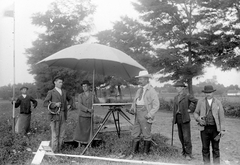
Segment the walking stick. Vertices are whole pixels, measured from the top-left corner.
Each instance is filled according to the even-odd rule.
[[[174,129],[174,124],[172,120],[172,128],[171,141],[171,146],[173,146],[173,141]]]

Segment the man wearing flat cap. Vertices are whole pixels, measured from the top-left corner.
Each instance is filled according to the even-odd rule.
[[[191,160],[192,158],[192,147],[191,138],[190,121],[190,117],[189,113],[194,111],[198,100],[191,95],[187,93],[186,85],[182,82],[181,81],[177,81],[174,85],[176,88],[178,95],[174,97],[173,106],[173,124],[177,124],[179,138],[182,145],[182,154],[187,160]]]
[[[129,112],[135,115],[135,120],[132,131],[131,135],[132,137],[132,151],[130,157],[129,155],[129,159],[133,158],[134,155],[138,152],[140,139],[141,135],[143,136],[144,144],[144,155],[146,155],[149,153],[151,144],[152,137],[151,132],[152,122],[153,124],[155,114],[158,110],[160,105],[158,95],[154,88],[149,84],[149,80],[152,76],[146,71],[140,71],[138,76],[135,77],[138,78],[139,83],[141,87],[137,90],[133,103]]]
[[[20,88],[21,94],[18,98],[15,103],[15,108],[18,108],[20,105],[20,113],[17,122],[15,131],[17,132],[15,133],[21,133],[25,135],[30,131],[31,113],[31,103],[32,103],[34,108],[38,107],[37,106],[37,101],[31,96],[27,94],[28,88],[29,87],[24,86]]]
[[[63,89],[62,88],[63,82],[63,78],[59,76],[58,76],[53,79],[54,86],[55,86],[52,90],[48,91],[48,93],[45,99],[43,104],[44,106],[49,108],[50,109],[54,109],[56,108],[60,110],[56,112],[58,113],[51,113],[51,110],[49,113],[50,124],[51,130],[51,147],[54,152],[59,152],[63,143],[64,138],[65,134],[67,115],[68,110],[71,108],[73,101],[70,95]]]
[[[212,151],[213,163],[216,164],[220,164],[220,152],[219,148],[220,138],[221,137],[225,134],[225,121],[224,112],[222,104],[217,98],[213,96],[213,92],[217,91],[211,85],[207,85],[202,92],[205,93],[205,97],[203,99],[199,100],[196,108],[194,113],[194,117],[200,126],[200,133],[202,144],[202,152],[203,160],[204,164],[211,164],[210,157],[210,143],[212,147]]]

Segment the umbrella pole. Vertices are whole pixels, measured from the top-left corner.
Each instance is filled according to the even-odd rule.
[[[93,124],[94,120],[93,122],[94,118],[94,113],[95,112],[91,113],[91,126],[90,135],[90,139],[92,139],[93,135],[93,129],[94,131]],[[95,69],[93,69],[93,86],[92,93],[94,94],[95,90],[94,92],[95,85],[94,83],[95,77]],[[92,108],[93,110],[94,96],[93,94],[92,96]]]

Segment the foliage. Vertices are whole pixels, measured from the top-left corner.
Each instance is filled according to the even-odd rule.
[[[239,48],[240,38],[240,29],[239,25],[240,21],[240,2],[237,0],[227,0],[229,1],[221,0],[212,0],[214,1],[201,0],[200,3],[202,7],[206,9],[208,19],[205,19],[204,24],[211,31],[215,31],[215,35],[213,39],[213,43],[212,50],[214,54],[215,58],[214,62],[217,66],[222,68],[224,70],[228,70],[234,68],[239,70],[240,58],[239,54],[240,54]]]
[[[38,91],[36,85],[33,83],[17,83],[19,84],[15,84],[15,97],[17,97],[21,94],[20,89],[23,85],[24,86],[28,87],[28,94],[35,98],[39,98]],[[0,98],[2,98],[4,100],[10,100],[13,96],[13,85],[9,85],[11,84],[4,86],[0,87]]]
[[[30,73],[35,75],[36,84],[41,95],[41,96],[45,96],[47,92],[52,86],[52,80],[56,75],[60,75],[64,77],[66,82],[69,83],[64,85],[74,94],[80,88],[75,84],[80,84],[85,74],[81,72],[71,70],[66,68],[58,67],[49,67],[45,64],[40,64],[36,65],[36,63],[45,58],[67,47],[85,42],[90,36],[85,34],[91,30],[91,16],[96,8],[91,4],[90,0],[59,0],[51,3],[49,10],[44,13],[37,13],[32,16],[32,23],[36,26],[38,26],[46,30],[44,32],[39,34],[37,39],[32,43],[33,47],[26,49],[26,53],[28,56],[28,62],[31,66]]]

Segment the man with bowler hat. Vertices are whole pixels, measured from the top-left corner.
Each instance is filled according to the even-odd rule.
[[[219,148],[220,138],[221,137],[225,134],[225,121],[224,112],[222,104],[217,98],[213,96],[213,92],[216,91],[211,85],[207,85],[202,92],[205,93],[205,97],[198,101],[198,103],[194,113],[194,117],[198,123],[201,129],[200,130],[201,139],[202,143],[202,152],[203,160],[204,164],[210,164],[210,143],[212,147],[213,164],[220,164],[220,152]]]
[[[187,93],[186,85],[182,82],[181,81],[177,81],[174,85],[175,86],[178,93],[178,95],[174,97],[173,106],[173,124],[177,124],[179,138],[182,145],[182,154],[187,160],[191,160],[192,158],[192,149],[190,123],[190,117],[189,113],[194,111],[195,108],[198,100],[191,95]]]
[[[64,138],[65,134],[66,125],[67,115],[68,110],[71,108],[73,101],[70,95],[63,89],[62,88],[63,82],[63,78],[59,76],[58,76],[53,79],[54,86],[55,86],[52,90],[48,91],[48,93],[44,101],[44,106],[50,108],[48,109],[53,109],[57,108],[58,109],[57,113],[51,113],[51,110],[49,113],[50,124],[51,130],[51,147],[54,152],[59,152],[63,143]]]
[[[135,121],[132,130],[131,134],[132,138],[132,150],[129,159],[133,158],[136,153],[138,152],[140,139],[141,135],[143,136],[144,146],[144,155],[146,155],[149,153],[151,144],[152,137],[151,132],[152,122],[153,124],[155,114],[158,110],[160,105],[158,95],[154,88],[149,84],[149,80],[151,76],[145,69],[144,71],[140,71],[138,76],[136,76],[138,79],[140,86],[136,93],[133,103],[129,112],[130,113],[135,115]]]
[[[15,108],[18,108],[20,105],[20,113],[17,122],[15,131],[17,132],[15,133],[21,133],[25,135],[30,131],[31,113],[31,103],[33,104],[33,108],[36,108],[38,102],[31,96],[27,94],[28,88],[29,87],[24,86],[20,88],[21,94],[18,98],[15,103]]]

